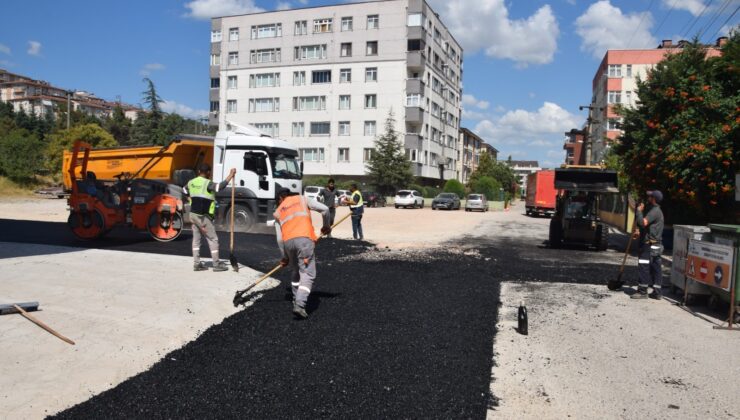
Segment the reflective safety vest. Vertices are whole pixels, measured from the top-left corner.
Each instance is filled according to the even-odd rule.
[[[356,204],[348,206],[352,209],[362,207],[364,204],[363,198],[361,193],[359,190],[355,190],[357,191],[352,192],[350,197],[352,201],[356,203]]]
[[[191,208],[191,213],[198,215],[208,215],[213,217],[215,213],[215,193],[208,191],[208,187],[211,181],[205,177],[198,176],[188,182],[187,187]]]
[[[301,237],[309,238],[314,241],[317,240],[310,216],[310,210],[303,196],[298,195],[286,197],[280,204],[274,213],[275,220],[280,224],[282,235],[283,242],[296,238]]]

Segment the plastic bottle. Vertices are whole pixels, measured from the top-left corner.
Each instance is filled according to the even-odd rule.
[[[518,311],[518,332],[523,335],[528,335],[528,320],[527,309],[521,302]]]

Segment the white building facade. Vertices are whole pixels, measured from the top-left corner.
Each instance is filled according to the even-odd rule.
[[[287,140],[299,148],[306,175],[340,175],[357,178],[366,174],[366,163],[373,152],[375,136],[383,134],[386,117],[392,110],[396,119],[395,130],[413,166],[414,175],[429,178],[456,178],[458,133],[461,110],[462,50],[424,0],[387,0],[277,11],[216,18],[212,20],[211,43],[210,123],[224,129],[227,122],[252,125],[264,132]]]

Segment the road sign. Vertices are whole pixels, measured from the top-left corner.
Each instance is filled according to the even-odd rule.
[[[729,291],[731,286],[730,282],[734,257],[734,248],[730,246],[722,245],[710,242],[695,240],[691,239],[689,242],[686,265],[686,276],[694,280],[708,285],[714,287]]]

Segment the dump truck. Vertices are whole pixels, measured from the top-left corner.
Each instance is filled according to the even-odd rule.
[[[602,222],[599,216],[599,201],[607,194],[618,194],[617,172],[605,170],[599,166],[581,166],[565,166],[554,171],[554,187],[558,190],[555,213],[550,223],[549,232],[549,243],[551,247],[559,247],[565,244],[574,244],[590,246],[600,251],[606,250],[608,246],[608,226]]]
[[[226,130],[218,131],[215,137],[192,135],[180,135],[175,137],[165,146],[140,146],[93,149],[88,151],[84,171],[81,165],[75,169],[75,179],[80,180],[92,178],[107,192],[113,192],[122,180],[146,180],[166,186],[162,192],[183,201],[183,223],[189,223],[189,203],[183,195],[183,187],[195,176],[198,165],[204,162],[211,164],[213,181],[219,183],[227,176],[230,168],[236,168],[237,172],[232,184],[216,194],[217,204],[215,223],[219,231],[228,229],[231,210],[231,187],[235,188],[235,203],[234,207],[235,231],[248,231],[254,224],[269,221],[274,210],[276,191],[281,188],[286,188],[299,195],[302,190],[302,162],[298,161],[298,150],[287,142],[267,135],[253,128],[229,123]],[[69,171],[73,161],[73,152],[65,151],[63,159],[64,188],[71,193],[73,179]],[[126,205],[108,200],[107,207]]]
[[[541,170],[527,175],[527,182],[525,206],[526,215],[544,215],[551,216],[555,214],[556,201],[557,191],[554,185],[554,170]]]

